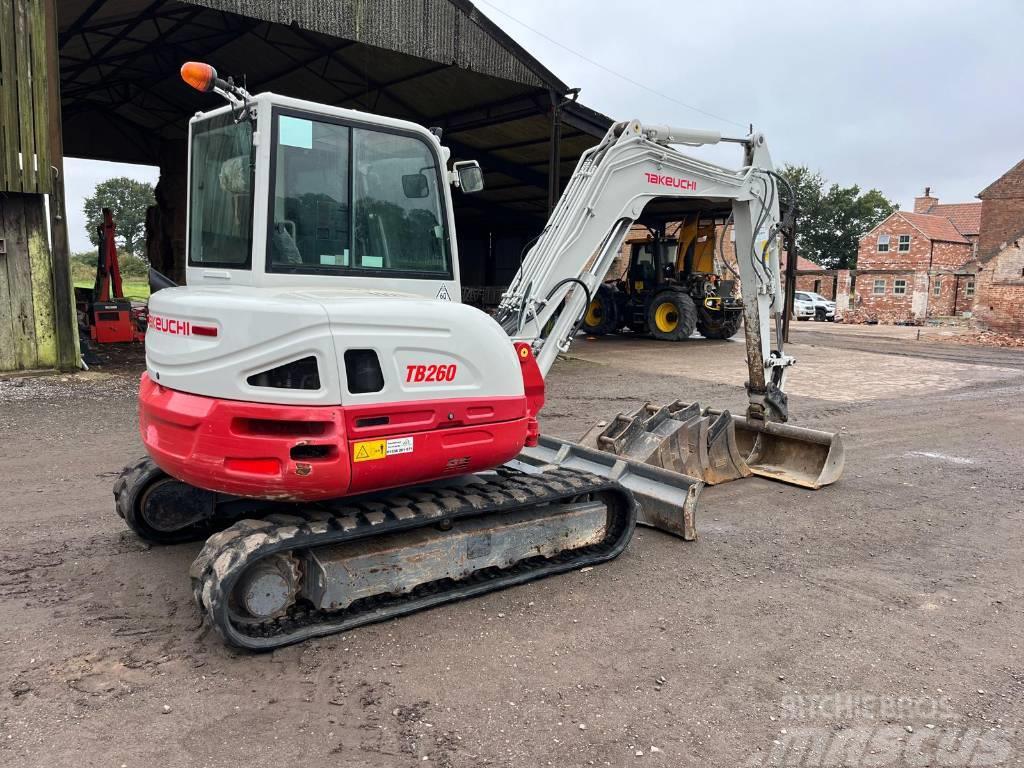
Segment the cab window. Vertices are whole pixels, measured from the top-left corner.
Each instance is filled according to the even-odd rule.
[[[440,184],[443,176],[433,149],[419,136],[375,130],[291,114],[277,114],[275,120],[275,140],[270,231],[268,235],[268,265],[269,271],[448,278],[453,274]]]

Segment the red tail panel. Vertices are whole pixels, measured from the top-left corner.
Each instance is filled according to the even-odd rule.
[[[321,500],[425,482],[447,476],[475,472],[500,465],[519,454],[537,422],[531,413],[537,397],[475,398],[343,407],[274,405],[210,398],[179,392],[161,386],[143,375],[140,388],[140,433],[153,460],[170,475],[201,488],[241,496],[285,500]]]

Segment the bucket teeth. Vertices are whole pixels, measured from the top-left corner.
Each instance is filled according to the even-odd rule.
[[[712,485],[752,474],[738,451],[731,416],[727,413],[713,414],[701,409],[699,404],[676,401],[663,407],[646,404],[629,415],[620,414],[607,424],[599,424],[580,440],[583,445],[690,476]]]
[[[808,488],[818,488],[836,481],[841,476],[844,462],[844,450],[838,434],[772,422],[765,422],[732,415],[726,410],[702,409],[699,404],[676,401],[666,406],[644,405],[631,414],[620,414],[611,421],[598,424],[582,438],[581,443],[585,446],[689,476],[713,485],[748,476],[752,474]]]

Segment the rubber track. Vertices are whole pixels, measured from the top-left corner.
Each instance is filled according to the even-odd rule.
[[[500,468],[493,478],[476,484],[404,493],[338,511],[315,510],[270,516],[257,520],[242,520],[209,538],[190,570],[194,596],[199,609],[229,644],[253,650],[266,650],[400,616],[421,609],[613,559],[627,546],[635,526],[638,506],[630,491],[614,482],[582,471],[561,468],[540,474],[528,474]],[[549,504],[554,517],[559,514],[560,503],[588,494],[599,494],[609,507],[608,533],[604,542],[549,558],[532,557],[504,569],[492,568],[477,572],[457,582],[449,580],[422,585],[408,594],[381,596],[360,600],[340,611],[328,612],[296,604],[287,616],[261,623],[240,620],[231,614],[228,599],[239,576],[256,561],[279,552],[331,545],[430,525],[461,518],[504,513]]]
[[[147,542],[159,544],[172,544],[205,539],[215,528],[217,521],[211,518],[203,519],[175,530],[162,530],[151,527],[147,522],[139,507],[141,497],[151,485],[169,477],[148,456],[141,458],[123,469],[114,484],[113,491],[116,512],[138,536]]]

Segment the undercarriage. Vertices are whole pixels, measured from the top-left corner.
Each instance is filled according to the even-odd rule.
[[[636,523],[638,505],[632,493],[620,483],[572,468],[504,468],[431,485],[331,503],[281,503],[244,500],[203,491],[170,478],[145,459],[126,469],[115,487],[116,507],[132,528],[146,539],[166,543],[200,538],[215,529],[190,569],[194,597],[200,610],[228,643],[252,650],[265,650],[399,616],[421,609],[610,560],[626,548]]]

